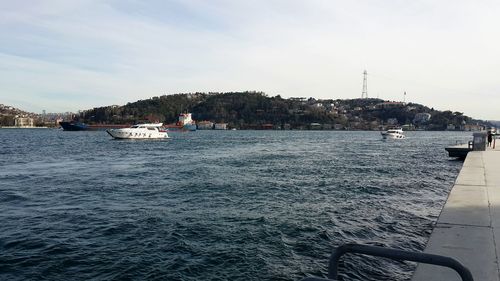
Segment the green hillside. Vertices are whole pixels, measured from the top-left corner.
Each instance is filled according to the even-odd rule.
[[[231,92],[227,93],[194,93],[166,95],[129,103],[123,106],[109,106],[90,109],[82,112],[80,116],[81,121],[89,123],[108,123],[129,124],[149,121],[154,122],[174,123],[181,112],[192,112],[194,120],[227,123],[229,127],[241,129],[260,129],[264,128],[287,129],[337,129],[376,130],[388,125],[404,125],[411,129],[438,130],[472,130],[477,126],[490,126],[487,122],[473,119],[459,112],[445,111],[439,111],[420,104],[384,101],[380,99],[353,99],[347,100],[335,99],[319,100],[312,98],[292,98],[284,99],[279,96],[271,97],[262,92]]]

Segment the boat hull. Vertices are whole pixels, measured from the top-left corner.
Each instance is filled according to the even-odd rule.
[[[185,130],[192,131],[196,131],[197,129],[197,128],[196,124],[185,124],[183,128]]]
[[[63,122],[59,122],[60,126],[66,131],[101,131],[109,129],[114,129],[125,128],[130,127],[130,125],[112,124],[108,124],[88,125],[84,123],[69,121],[61,121]]]
[[[385,139],[404,139],[405,137],[404,135],[400,134],[386,134],[382,133],[382,138]]]
[[[173,124],[171,125],[166,125],[165,127],[170,131],[196,131],[197,129],[197,128],[196,124],[186,124],[182,126],[180,125]]]
[[[64,122],[59,122],[60,126],[66,131],[81,131],[88,130],[88,126],[86,124],[78,122],[68,122],[62,121]]]

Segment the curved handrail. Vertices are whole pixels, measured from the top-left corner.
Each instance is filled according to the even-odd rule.
[[[388,258],[398,260],[404,260],[435,265],[444,266],[455,270],[459,274],[463,281],[472,281],[474,280],[470,271],[459,262],[453,258],[439,255],[415,252],[412,252],[400,250],[375,246],[363,245],[353,243],[349,243],[340,246],[333,250],[329,263],[328,279],[337,279],[338,275],[338,262],[341,256],[347,253],[355,253]]]

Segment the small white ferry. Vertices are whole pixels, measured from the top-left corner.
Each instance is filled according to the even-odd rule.
[[[402,129],[400,128],[391,128],[393,129],[389,129],[386,131],[381,132],[382,138],[385,139],[404,139],[405,137],[405,136]]]
[[[107,133],[116,139],[150,139],[169,138],[167,131],[162,129],[162,123],[157,123],[153,124],[140,124],[134,125],[128,128],[115,129],[111,129],[107,130]]]

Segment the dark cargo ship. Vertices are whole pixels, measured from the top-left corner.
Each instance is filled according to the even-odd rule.
[[[63,122],[59,122],[60,126],[66,131],[76,131],[97,130],[105,130],[109,129],[126,128],[130,126],[129,124],[105,124],[89,125],[81,122],[73,121],[61,121]]]

